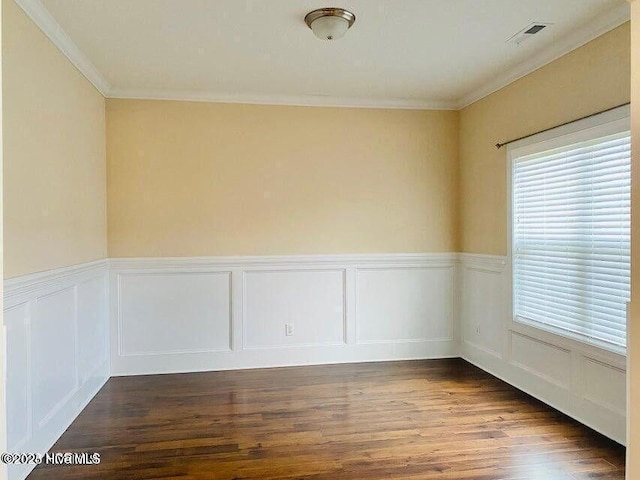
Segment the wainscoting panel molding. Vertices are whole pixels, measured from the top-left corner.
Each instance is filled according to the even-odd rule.
[[[522,335],[514,331],[510,331],[511,341],[511,348],[510,353],[511,363],[525,371],[537,376],[547,381],[564,389],[571,389],[571,351],[526,335]]]
[[[622,444],[626,441],[625,429],[626,369],[625,357],[593,347],[541,330],[514,322],[510,317],[511,304],[510,275],[506,257],[462,254],[460,258],[460,278],[462,295],[460,355],[468,361],[552,406]]]
[[[365,361],[455,357],[459,351],[455,337],[455,282],[456,254],[365,255],[116,259],[111,260],[111,342],[112,375],[125,375]]]
[[[358,344],[402,343],[409,342],[445,342],[454,340],[454,292],[455,284],[454,265],[439,267],[414,267],[368,268],[357,270],[357,316],[356,323]]]
[[[107,301],[108,291],[108,262],[104,260],[6,280],[4,291],[4,314],[7,343],[7,416],[8,452],[46,452],[59,437],[110,376],[108,349]],[[34,465],[11,465],[9,469],[9,479],[24,479]]]
[[[461,335],[464,342],[474,348],[499,359],[504,357],[505,340],[503,333],[504,327],[502,322],[506,314],[502,310],[506,293],[502,272],[504,264],[502,259],[491,258],[483,262],[479,257],[471,256],[464,256],[460,281],[461,285],[462,298],[458,298],[458,302],[461,302],[461,317],[467,320],[460,325]]]
[[[244,273],[243,309],[244,349],[255,349],[293,347],[343,345],[346,337],[346,320],[345,269],[336,270],[311,270],[249,271]],[[292,335],[287,335],[287,324],[293,327]]]
[[[189,353],[231,351],[231,299],[230,272],[178,272],[169,274],[155,273],[133,273],[123,274],[118,277],[117,291],[121,293],[118,302],[118,328],[122,333],[117,344],[120,356],[126,357],[140,355],[150,356]]]

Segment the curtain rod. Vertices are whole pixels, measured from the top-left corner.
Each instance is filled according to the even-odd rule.
[[[595,113],[594,113],[563,123],[559,125],[541,130],[534,133],[530,134],[517,138],[501,143],[496,143],[496,148],[499,149],[507,145],[545,132],[564,126],[571,124],[575,122],[596,116],[616,109],[630,104],[630,102],[627,102]]]

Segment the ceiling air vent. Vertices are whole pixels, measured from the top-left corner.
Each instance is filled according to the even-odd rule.
[[[507,43],[515,44],[518,45],[544,30],[552,25],[551,23],[534,22],[529,25],[523,29],[518,32],[507,40]]]

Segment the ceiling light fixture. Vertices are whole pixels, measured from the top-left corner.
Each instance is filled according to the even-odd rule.
[[[310,12],[306,15],[304,20],[307,25],[313,32],[316,37],[323,40],[334,40],[342,37],[346,32],[354,23],[356,18],[354,14],[342,8],[322,8]]]

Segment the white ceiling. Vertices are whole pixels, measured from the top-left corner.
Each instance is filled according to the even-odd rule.
[[[341,0],[335,3],[316,0],[17,0],[22,7],[105,94],[114,97],[173,98],[264,103],[322,104],[448,108],[460,108],[616,26],[630,17],[626,0]],[[317,40],[302,20],[308,11],[325,6],[339,6],[353,11],[358,20],[344,38],[330,42]],[[554,24],[520,46],[507,43],[507,39],[534,21]]]

